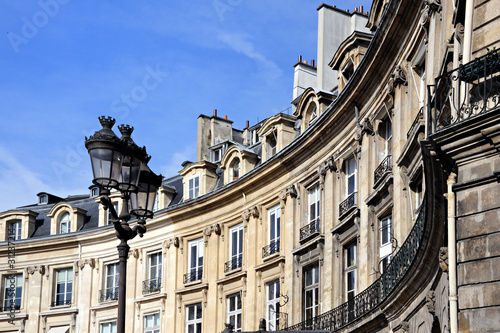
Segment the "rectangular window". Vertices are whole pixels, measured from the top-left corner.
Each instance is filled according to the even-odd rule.
[[[17,220],[9,223],[8,228],[8,236],[9,240],[20,240],[21,238],[22,225],[22,221],[18,220]]]
[[[111,321],[109,322],[105,322],[100,324],[100,333],[117,333],[117,325],[116,321]]]
[[[279,310],[280,290],[280,286],[279,279],[275,281],[271,282],[266,285],[266,309],[267,331],[275,331],[279,329]]]
[[[202,328],[202,305],[201,303],[197,303],[192,305],[186,306],[186,333],[201,333],[202,331],[201,326]]]
[[[349,301],[353,299],[355,295],[356,289],[356,279],[357,247],[356,243],[352,243],[346,247],[344,251],[345,261],[345,274],[346,296],[346,300]]]
[[[227,323],[231,323],[233,326],[233,332],[241,332],[241,319],[242,313],[241,294],[237,293],[227,297]]]
[[[222,148],[218,148],[213,150],[213,160],[211,161],[215,162],[219,162],[221,160],[222,154]]]
[[[107,211],[107,223],[108,225],[113,224],[112,220],[112,216],[111,211],[109,208]],[[113,203],[113,206],[115,210],[118,213],[116,214],[120,214],[118,212],[118,203]]]
[[[230,251],[229,255],[230,255],[230,270],[240,268],[242,263],[243,255],[243,224],[239,224],[228,230],[231,237],[229,241]]]
[[[304,288],[304,320],[311,320],[310,323],[313,324],[312,319],[319,315],[319,266],[320,265],[317,264],[304,268],[303,284]]]
[[[144,333],[160,333],[160,318],[159,313],[153,313],[155,314],[151,314],[144,316]]]
[[[22,289],[22,274],[15,274],[11,275],[4,275],[3,284],[3,311],[9,311],[12,309],[20,309],[21,305]]]
[[[268,159],[276,154],[277,150],[277,148],[276,133],[274,132],[272,133],[266,137],[267,145],[267,157]]]
[[[51,306],[69,305],[71,304],[72,298],[73,274],[73,268],[67,268],[65,269],[61,269],[56,271],[56,277],[55,294],[54,301]]]
[[[69,233],[71,230],[71,217],[69,213],[64,213],[61,218],[60,221],[60,233],[62,234]]]
[[[390,262],[391,258],[390,256],[392,252],[392,245],[391,241],[392,235],[392,216],[390,215],[380,220],[380,246],[379,257],[381,262],[380,271],[382,274],[386,269],[386,268]]]
[[[109,300],[118,300],[119,272],[119,263],[112,263],[114,264],[109,264],[105,266],[105,271],[104,290],[101,290],[100,296],[99,298],[101,302]]]
[[[161,286],[162,268],[162,252],[159,252],[148,255],[148,271],[147,280],[143,284],[143,294],[148,293],[160,291]]]
[[[280,248],[280,205],[270,208],[268,214],[268,245],[263,248],[263,258],[273,254],[279,252]]]
[[[188,180],[188,184],[189,190],[188,188],[189,194],[188,192],[189,198],[189,199],[193,199],[198,197],[199,195],[199,176],[196,176],[191,178]]]
[[[319,223],[320,201],[320,192],[319,185],[317,184],[308,189],[308,205],[309,209],[308,213],[309,217],[309,223],[314,225],[315,227],[315,232],[319,231]]]
[[[189,242],[188,247],[189,248],[188,252],[189,260],[188,265],[189,269],[187,282],[197,281],[202,279],[203,265],[203,238],[200,238]]]
[[[345,173],[346,175],[346,197],[347,197],[353,193],[356,192],[357,184],[357,164],[355,158],[350,158],[352,159],[347,160],[345,165],[346,169]]]

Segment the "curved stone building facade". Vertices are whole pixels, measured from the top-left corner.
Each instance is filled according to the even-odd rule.
[[[360,8],[350,13],[325,4],[319,7],[318,66],[300,60],[296,65],[292,115],[278,114],[238,131],[226,117],[199,115],[197,161],[184,163],[179,175],[165,179],[158,193],[155,216],[148,221],[145,237],[131,240],[127,274],[126,332],[222,332],[231,321],[234,331],[258,331],[261,317],[266,320],[266,330],[320,330],[342,332],[498,332],[500,325],[499,216],[500,200],[500,110],[499,106],[500,74],[498,2],[491,0],[374,0],[369,13]],[[99,204],[98,188],[90,187],[91,194],[64,198],[41,192],[37,203],[0,213],[1,332],[76,332],[103,333],[116,331],[118,266],[117,240],[106,210]],[[120,195],[112,193],[110,199],[120,208]],[[337,30],[332,21],[352,28]]]

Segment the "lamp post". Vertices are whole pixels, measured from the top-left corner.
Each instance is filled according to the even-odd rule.
[[[100,201],[105,209],[109,209],[111,214],[111,220],[114,226],[116,235],[120,242],[118,246],[119,262],[119,284],[117,329],[118,333],[125,333],[126,278],[127,262],[129,248],[127,241],[138,235],[142,237],[146,231],[145,218],[153,218],[153,208],[157,191],[161,184],[162,176],[154,174],[147,165],[150,159],[145,148],[137,146],[130,136],[134,128],[126,124],[118,126],[123,137],[118,138],[112,130],[115,119],[103,116],[99,118],[102,128],[89,138],[85,137],[85,145],[90,155],[93,173],[93,183],[100,188]],[[109,197],[111,189],[120,191],[122,201],[121,210],[118,216]],[[138,220],[132,228],[129,224],[132,215],[136,216]]]

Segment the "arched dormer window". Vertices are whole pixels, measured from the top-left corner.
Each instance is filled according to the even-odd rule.
[[[61,234],[69,233],[71,230],[71,218],[70,213],[66,212],[61,215],[59,223],[59,230]]]
[[[235,180],[239,178],[240,176],[240,160],[239,158],[235,158],[231,164],[230,169],[230,178],[231,180]]]

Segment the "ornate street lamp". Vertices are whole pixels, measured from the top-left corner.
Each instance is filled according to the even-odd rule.
[[[157,191],[161,185],[162,177],[154,174],[147,165],[150,159],[145,148],[137,146],[130,136],[134,128],[126,124],[118,127],[123,137],[118,138],[112,130],[115,119],[103,116],[98,118],[103,128],[89,138],[86,137],[85,145],[90,155],[93,173],[93,183],[100,188],[100,200],[105,209],[109,209],[117,238],[121,241],[117,247],[119,254],[119,284],[118,307],[117,329],[119,333],[125,333],[126,276],[127,262],[129,248],[127,241],[134,238],[138,233],[141,238],[146,231],[145,218],[153,218],[153,207]],[[119,216],[115,210],[109,197],[110,192],[113,188],[121,193],[122,207]],[[137,224],[132,227],[128,226],[132,214],[138,218]],[[129,201],[131,206],[129,212]]]

